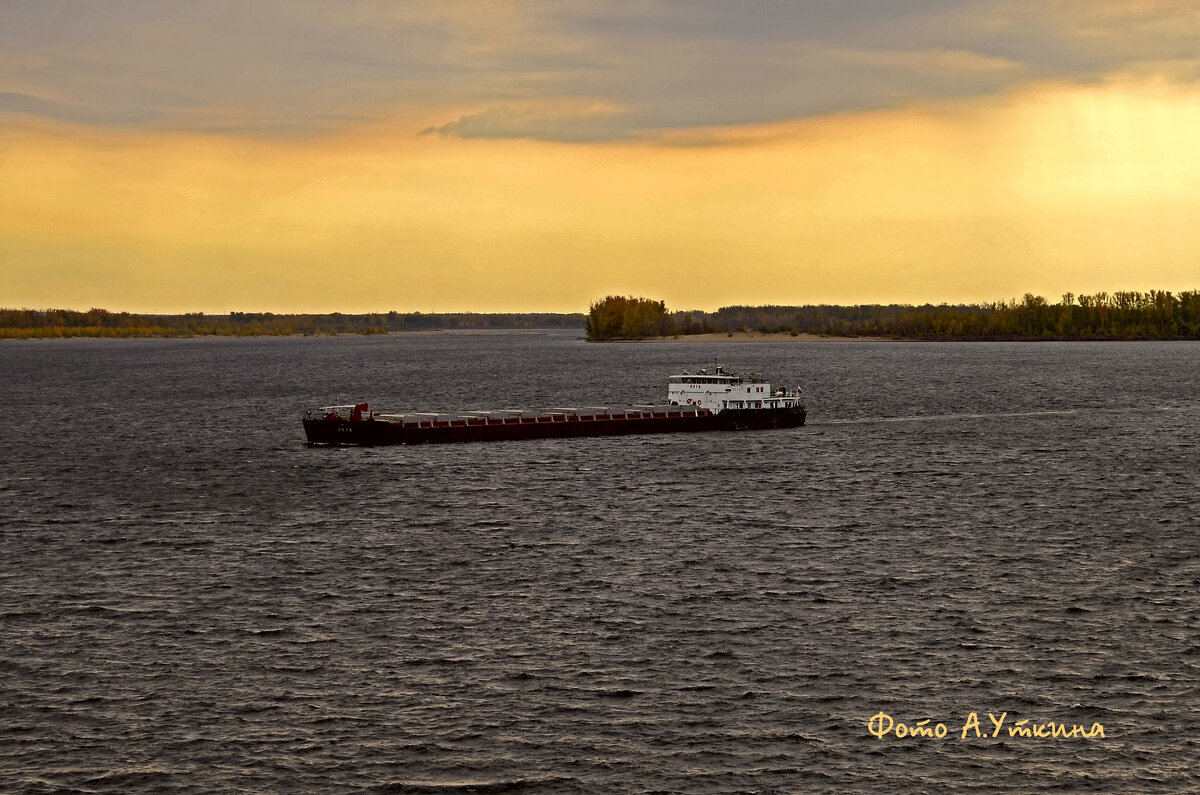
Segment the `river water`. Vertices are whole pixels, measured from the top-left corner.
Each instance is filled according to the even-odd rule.
[[[19,792],[878,792],[968,790],[1170,792],[1200,789],[1200,343],[690,343],[586,345],[575,332],[364,337],[37,341],[0,344],[0,715],[0,790]],[[795,430],[367,449],[306,447],[299,419],[308,407],[362,399],[385,411],[597,405],[662,401],[668,376],[718,359],[735,371],[754,370],[805,388],[810,424]],[[946,737],[873,736],[881,712],[898,725],[945,726]],[[1053,722],[1094,736],[1022,736]]]

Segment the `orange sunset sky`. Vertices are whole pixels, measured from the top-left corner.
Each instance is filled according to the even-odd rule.
[[[1200,6],[1190,0],[715,2],[711,0],[418,1],[83,2],[0,0],[0,306],[153,312],[578,311],[609,292],[652,296],[677,309],[759,304],[990,301],[1035,292],[1055,301],[1064,292],[1197,288],[1200,272]]]

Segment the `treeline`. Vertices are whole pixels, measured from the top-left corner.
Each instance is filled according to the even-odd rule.
[[[1059,303],[1049,304],[1044,297],[1026,294],[1023,299],[983,304],[943,305],[883,305],[731,306],[713,312],[693,311],[668,312],[662,303],[642,298],[608,297],[592,306],[588,319],[589,339],[628,339],[658,336],[743,331],[806,333],[836,336],[872,336],[902,339],[959,340],[1087,339],[1200,339],[1200,291],[1171,292],[1152,290],[1148,292],[1102,292],[1092,295],[1065,294]]]
[[[609,296],[591,305],[586,323],[587,339],[592,340],[635,339],[677,333],[677,323],[667,312],[665,302],[642,298],[618,296]]]
[[[589,340],[606,340],[739,331],[807,333],[836,336],[871,336],[908,339],[1002,340],[1007,339],[1200,339],[1200,291],[1171,292],[1152,290],[1148,292],[1119,292],[1077,296],[1067,293],[1055,304],[1029,293],[1021,301],[952,305],[884,305],[728,306],[714,311],[669,311],[662,300],[611,295],[591,305],[588,313],[452,313],[288,314],[232,312],[227,315],[192,313],[176,315],[118,313],[96,308],[85,312],[69,310],[0,309],[0,338],[73,337],[238,336],[264,335],[373,334],[424,330],[586,328]]]
[[[439,313],[303,314],[248,313],[234,312],[224,315],[197,313],[171,315],[118,313],[95,308],[86,312],[63,310],[0,309],[0,337],[15,338],[76,337],[112,337],[304,335],[335,334],[381,334],[391,332],[425,330],[571,328],[580,328],[586,323],[583,314],[527,313]]]

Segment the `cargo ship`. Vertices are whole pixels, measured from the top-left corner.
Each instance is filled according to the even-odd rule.
[[[773,388],[770,383],[755,375],[736,375],[719,366],[669,377],[666,404],[613,407],[578,407],[467,411],[453,413],[425,412],[391,414],[372,411],[368,403],[327,406],[309,414],[302,420],[309,445],[374,445],[453,443],[684,432],[756,430],[804,426],[806,415],[801,388]]]

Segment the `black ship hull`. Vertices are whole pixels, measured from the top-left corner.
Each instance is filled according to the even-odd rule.
[[[641,416],[630,416],[619,413],[587,415],[548,415],[500,420],[462,420],[416,424],[368,418],[354,420],[342,418],[306,418],[303,422],[309,444],[361,445],[365,446],[526,440],[530,439],[617,436],[621,435],[794,428],[804,425],[806,412],[802,406],[785,408],[725,410],[718,413],[686,411],[635,412]]]

